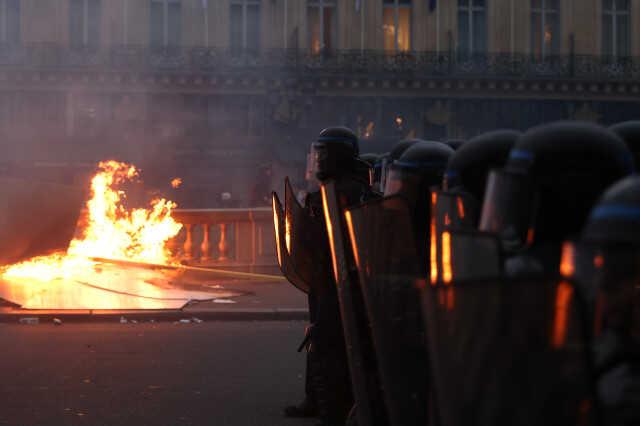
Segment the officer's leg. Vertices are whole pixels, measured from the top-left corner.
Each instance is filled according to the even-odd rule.
[[[301,404],[285,407],[285,416],[290,417],[313,417],[317,416],[317,396],[316,385],[313,377],[317,375],[317,357],[313,351],[312,344],[312,337],[311,335],[316,316],[316,306],[315,297],[311,291],[308,296],[310,319],[311,325],[306,329],[303,343],[298,351],[304,350],[306,354],[305,391],[305,397]]]

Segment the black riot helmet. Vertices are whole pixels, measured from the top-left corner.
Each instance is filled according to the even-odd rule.
[[[393,147],[389,153],[388,159],[390,164],[402,156],[406,150],[416,143],[424,141],[418,139],[405,139],[407,140],[402,140],[396,143]]]
[[[592,210],[582,234],[582,241],[592,244],[608,246],[615,246],[619,245],[633,247],[640,249],[640,176],[630,176],[618,182],[606,191]]]
[[[610,129],[623,139],[632,153],[634,158],[636,167],[640,167],[640,119],[635,121],[628,121],[619,123],[610,127]]]
[[[466,192],[473,196],[478,203],[483,202],[488,173],[493,169],[503,167],[508,159],[511,150],[521,133],[513,130],[496,130],[478,136],[470,140],[459,149],[449,160],[443,183],[443,189],[447,191],[461,191]]]
[[[346,173],[352,173],[356,167],[359,150],[359,143],[358,138],[352,130],[345,127],[333,127],[322,130],[316,142],[312,144],[312,156],[316,174],[319,180],[324,180],[330,177],[335,177],[340,176]]]
[[[388,175],[390,166],[398,159],[403,155],[406,150],[416,143],[422,141],[419,139],[405,139],[407,140],[402,140],[396,143],[388,154],[383,156],[383,160],[382,165],[380,181],[380,188],[381,192],[385,191],[386,184],[386,180]]]
[[[405,197],[412,207],[416,207],[420,204],[419,200],[429,200],[429,190],[434,186],[439,188],[447,163],[454,152],[452,148],[440,142],[426,141],[416,141],[396,160],[390,165],[384,192],[385,196],[400,195]]]
[[[565,276],[573,279],[580,284],[591,301],[596,311],[594,317],[595,329],[598,334],[605,328],[629,336],[637,326],[638,322],[633,316],[637,315],[638,291],[640,284],[640,176],[630,176],[618,182],[608,189],[591,210],[579,241],[564,243],[560,271]]]
[[[384,193],[385,197],[399,195],[406,200],[412,214],[413,230],[417,243],[418,256],[425,262],[429,257],[426,251],[428,247],[427,240],[430,221],[430,212],[431,190],[440,188],[443,176],[448,160],[454,152],[452,148],[440,142],[433,142],[421,141],[415,143],[398,159],[391,164]]]
[[[633,172],[633,161],[630,153],[623,141],[612,132],[593,124],[570,122],[560,122],[533,128],[521,136],[510,153],[509,158],[503,170],[491,172],[488,180],[479,229],[499,234],[507,251],[515,251],[536,244],[558,244],[581,230],[591,207],[603,191],[614,182]]]
[[[444,142],[445,144],[449,146],[456,151],[460,149],[466,142],[464,139],[449,139]]]

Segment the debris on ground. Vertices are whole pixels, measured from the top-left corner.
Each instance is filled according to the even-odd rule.
[[[199,324],[204,322],[204,321],[198,318],[194,317],[190,320],[194,323],[195,323]]]
[[[128,321],[125,317],[120,317],[120,322],[121,324],[125,324],[129,322]]]
[[[59,318],[54,318],[53,320],[53,324],[56,326],[61,326],[62,324],[62,320],[58,319]]]
[[[215,299],[214,298],[213,303],[228,304],[233,304],[237,302],[229,299]]]
[[[39,324],[39,318],[35,317],[26,317],[24,318],[20,318],[19,321],[20,324],[32,325],[36,325]]]

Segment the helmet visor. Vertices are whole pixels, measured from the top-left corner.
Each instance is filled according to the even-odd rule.
[[[533,212],[535,211],[535,195],[531,182],[523,175],[494,170],[490,173],[482,210],[479,229],[483,231],[497,234],[506,249],[510,251],[522,248],[532,243],[534,236]]]

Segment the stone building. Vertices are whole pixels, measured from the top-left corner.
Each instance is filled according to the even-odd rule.
[[[310,141],[324,125],[343,124],[358,130],[364,151],[384,151],[398,138],[412,135],[429,139],[464,138],[494,127],[524,128],[555,119],[579,119],[609,123],[639,117],[640,73],[640,0],[0,0],[0,133],[6,159],[85,165],[111,156],[142,164],[158,182],[173,174],[183,176],[189,205],[212,205],[221,192],[231,192],[238,204],[247,204],[255,180],[266,176],[255,168],[273,166],[273,180],[288,172],[300,179],[304,155]]]

